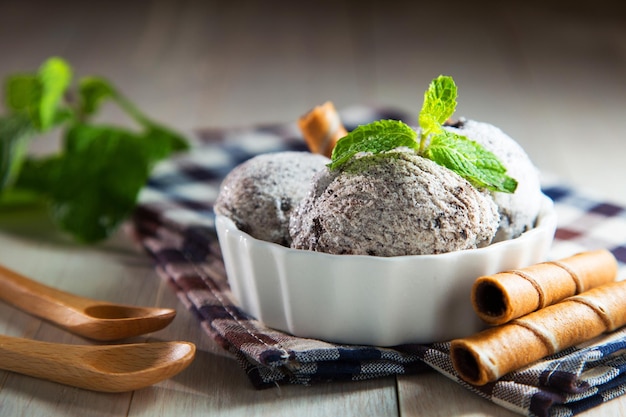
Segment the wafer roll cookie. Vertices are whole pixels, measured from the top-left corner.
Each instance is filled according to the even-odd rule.
[[[472,288],[471,298],[474,309],[479,317],[487,323],[494,325],[502,324],[514,319],[556,303],[566,298],[615,280],[617,276],[618,265],[614,256],[607,250],[597,250],[580,253],[560,260],[537,264],[522,269],[502,272],[495,274],[478,278]]]
[[[298,120],[298,124],[309,149],[313,153],[321,154],[330,157],[336,142],[347,134],[347,132],[341,121],[339,116],[332,102],[327,102],[319,106],[317,106]]]
[[[470,383],[480,385],[495,381],[505,374],[530,364],[544,357],[558,352],[566,348],[589,340],[605,332],[612,331],[626,324],[626,280],[607,284],[568,298],[561,302],[537,311],[503,325],[491,328],[469,337],[451,341],[451,355],[453,366],[461,378]]]

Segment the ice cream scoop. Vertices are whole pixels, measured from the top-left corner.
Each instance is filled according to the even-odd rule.
[[[325,168],[330,159],[323,156],[304,152],[287,151],[258,155],[237,166],[224,179],[214,207],[216,213],[230,217],[238,228],[256,238],[288,246],[291,241],[288,230],[290,214],[307,192],[310,181],[315,174]]]
[[[340,169],[323,171],[318,174],[309,193],[292,214],[290,225],[292,248],[340,254],[383,256],[393,256],[435,254],[484,246],[490,243],[498,228],[499,218],[497,207],[488,194],[479,191],[463,178],[448,169],[418,155],[412,150],[398,149],[387,153],[355,157]]]

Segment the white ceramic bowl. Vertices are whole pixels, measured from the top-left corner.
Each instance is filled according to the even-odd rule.
[[[485,327],[473,311],[470,300],[470,293],[474,280],[480,276],[529,265],[546,260],[556,230],[556,216],[551,199],[545,196],[536,227],[515,239],[496,243],[484,248],[459,251],[442,254],[392,257],[378,257],[354,255],[335,255],[289,248],[256,239],[238,229],[230,219],[217,215],[216,226],[231,290],[244,310],[269,326],[302,337],[314,338],[338,343],[389,346],[408,343],[426,343],[449,340],[473,334]]]

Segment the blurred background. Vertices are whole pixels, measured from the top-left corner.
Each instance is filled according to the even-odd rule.
[[[393,106],[417,116],[427,84],[440,73],[453,76],[459,88],[459,106],[455,114],[495,124],[521,143],[541,170],[611,200],[626,204],[626,120],[626,16],[624,2],[602,0],[590,2],[500,1],[396,2],[390,1],[213,1],[190,0],[84,1],[54,1],[0,0],[0,78],[15,72],[33,71],[49,56],[58,55],[71,62],[76,76],[101,75],[110,80],[132,101],[153,118],[188,134],[199,128],[293,121],[315,105],[331,99],[340,110],[353,105]],[[106,107],[101,120],[127,123],[117,109]],[[54,138],[48,138],[34,146],[49,150]]]

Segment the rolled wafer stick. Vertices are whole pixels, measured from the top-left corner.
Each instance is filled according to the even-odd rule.
[[[306,114],[299,118],[298,125],[311,152],[324,155],[330,157],[336,142],[348,133],[342,123],[333,103],[329,101],[321,105],[316,107]]]
[[[461,378],[472,384],[481,385],[495,381],[505,374],[530,364],[544,357],[558,352],[566,348],[591,339],[605,332],[612,331],[626,324],[626,281],[618,281],[603,285],[580,294],[568,298],[559,303],[552,305],[500,326],[493,327],[466,338],[456,339],[451,342],[451,357],[453,366]]]
[[[616,280],[618,267],[616,259],[609,250],[601,250],[583,252],[561,260],[542,263],[530,266],[522,269],[503,272],[478,278],[472,287],[471,298],[473,307],[477,315],[485,322],[494,325],[502,324],[558,302],[568,297]]]

